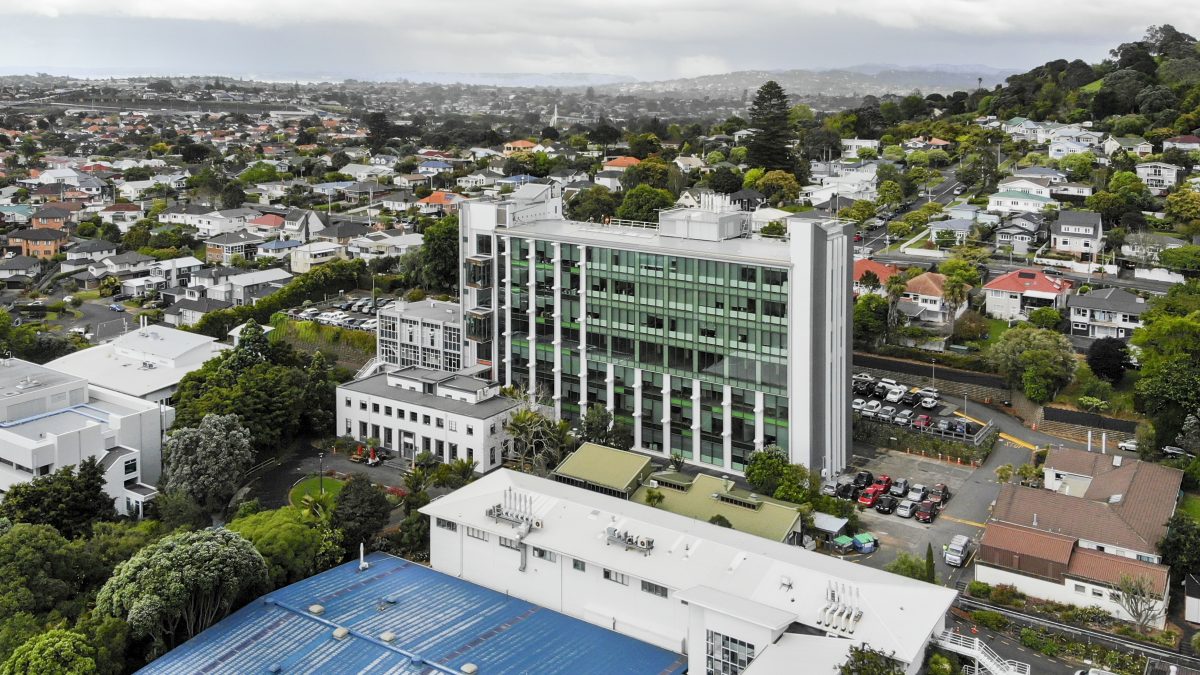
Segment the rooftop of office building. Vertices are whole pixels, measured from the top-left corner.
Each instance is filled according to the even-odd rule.
[[[360,571],[358,561],[347,563],[259,598],[139,671],[147,675],[213,672],[273,672],[292,673],[367,672],[406,675],[474,672],[464,667],[472,663],[481,674],[556,672],[590,675],[657,673],[663,675],[681,674],[687,665],[685,657],[559,613],[386,554],[375,553],[366,557],[370,568]]]
[[[430,321],[440,321],[455,324],[460,323],[460,305],[456,302],[449,302],[429,299],[416,302],[406,302],[402,300],[397,300],[387,305],[381,312],[401,315],[406,318],[419,319]]]

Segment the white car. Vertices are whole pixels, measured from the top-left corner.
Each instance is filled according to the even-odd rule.
[[[865,399],[857,398],[852,401],[852,410],[861,410],[865,407],[866,403]]]
[[[937,407],[939,403],[937,399],[929,397],[921,399],[921,406],[926,409],[932,409]]]
[[[882,403],[877,400],[868,401],[862,410],[862,415],[869,417],[874,417],[877,412],[882,408]]]
[[[1132,452],[1137,452],[1138,448],[1138,444],[1136,440],[1130,439],[1120,442],[1118,445],[1118,449],[1125,451]]]
[[[360,325],[359,324],[358,329],[371,331],[375,330],[378,326],[378,319],[368,319]]]
[[[857,373],[853,375],[853,380],[856,381],[874,382],[875,378],[868,373]]]
[[[893,403],[898,402],[904,397],[908,390],[903,386],[898,385],[889,390],[886,396],[886,400]]]
[[[936,399],[940,399],[940,393],[938,389],[931,387],[927,387],[920,389],[918,393],[923,397]]]

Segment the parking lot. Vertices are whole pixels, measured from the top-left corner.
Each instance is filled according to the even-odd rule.
[[[332,301],[302,309],[298,308],[290,311],[292,317],[300,320],[315,321],[320,324],[367,331],[374,331],[378,324],[376,311],[394,300],[390,297],[380,297],[373,301],[368,297]]]
[[[902,551],[925,559],[927,545],[933,545],[938,583],[952,587],[961,579],[970,579],[969,564],[962,567],[951,567],[943,560],[942,549],[955,535],[964,534],[973,541],[973,554],[999,487],[989,470],[939,461],[895,451],[880,454],[858,468],[869,471],[877,478],[885,475],[896,481],[907,479],[910,484],[920,484],[928,488],[940,483],[949,487],[951,498],[929,524],[921,522],[914,517],[903,517],[894,512],[889,514],[879,513],[873,508],[858,506],[861,529],[875,535],[881,544],[874,553],[849,557],[859,563],[880,569],[895,559]]]
[[[854,375],[852,408],[865,420],[887,425],[892,425],[912,431],[936,435],[952,440],[977,443],[977,435],[981,429],[979,425],[952,414],[957,407],[941,398],[940,394],[936,389],[911,387],[903,383],[888,379],[878,380],[864,373]]]

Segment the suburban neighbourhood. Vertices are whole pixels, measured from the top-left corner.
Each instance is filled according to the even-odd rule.
[[[823,84],[788,90],[798,71],[750,71],[680,80],[556,85],[439,83],[433,78],[279,80],[203,75],[0,76],[0,673],[739,673],[1173,675],[1200,671],[1200,42],[1165,23],[1089,62],[1062,45],[1058,61],[1001,75],[823,72]]]

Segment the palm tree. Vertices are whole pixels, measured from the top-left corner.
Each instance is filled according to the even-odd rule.
[[[899,325],[899,313],[898,306],[899,302],[907,290],[908,277],[900,272],[889,277],[886,281],[884,286],[886,291],[888,302],[888,333],[890,334],[892,329]]]
[[[534,410],[527,407],[522,407],[514,412],[504,426],[505,430],[513,440],[513,444],[519,466],[523,471],[528,460],[535,452],[544,424],[544,417]]]
[[[322,522],[328,522],[333,510],[335,501],[332,493],[327,492],[312,494],[306,494],[302,497],[301,504],[301,509],[310,516]]]
[[[943,298],[949,308],[949,323],[952,328],[959,308],[967,299],[967,285],[960,279],[956,277],[948,277],[943,286]]]
[[[561,420],[556,423],[547,423],[543,439],[543,446],[534,459],[534,474],[545,477],[550,475],[575,448],[576,440],[568,422]]]

